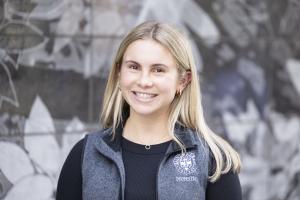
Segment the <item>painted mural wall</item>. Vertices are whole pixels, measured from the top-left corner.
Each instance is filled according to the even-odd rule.
[[[244,200],[300,200],[300,194],[300,0],[265,0],[261,1],[239,0],[180,0],[127,0],[121,1],[103,0],[4,0],[0,2],[0,200],[27,200],[55,199],[56,184],[62,164],[73,145],[89,132],[101,128],[98,122],[104,85],[114,53],[121,39],[128,30],[140,22],[151,19],[166,21],[176,25],[190,37],[200,76],[206,118],[212,129],[230,141],[238,150],[242,158],[243,166],[240,176]]]

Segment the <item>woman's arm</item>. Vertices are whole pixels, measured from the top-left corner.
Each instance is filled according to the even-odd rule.
[[[242,192],[238,174],[233,172],[228,172],[228,173],[221,176],[216,182],[212,183],[208,183],[208,185],[206,191],[206,200],[242,200]]]
[[[59,178],[57,188],[56,196],[56,200],[66,200],[70,199],[75,200],[82,200],[82,185],[81,164],[81,157],[83,149],[84,143],[84,139],[82,139],[73,147],[66,160],[62,168]]]

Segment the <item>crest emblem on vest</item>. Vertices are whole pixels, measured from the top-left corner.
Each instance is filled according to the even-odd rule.
[[[195,154],[190,152],[183,154],[178,154],[175,156],[173,161],[174,165],[179,173],[186,175],[192,174],[192,173],[196,172],[197,169],[195,159]]]

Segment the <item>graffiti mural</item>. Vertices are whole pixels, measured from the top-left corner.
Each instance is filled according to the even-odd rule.
[[[73,145],[89,132],[100,128],[99,115],[106,78],[116,49],[125,33],[135,25],[146,20],[155,19],[173,23],[189,36],[191,42],[200,76],[206,118],[212,129],[230,141],[238,150],[241,155],[243,166],[240,176],[244,199],[249,200],[298,200],[300,196],[300,78],[300,4],[298,0],[260,1],[236,0],[221,1],[187,0],[180,1],[138,0],[113,1],[109,0],[5,0],[0,2],[0,200],[35,199],[54,199],[59,172],[66,157]]]

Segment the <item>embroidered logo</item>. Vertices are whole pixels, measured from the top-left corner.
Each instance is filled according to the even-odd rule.
[[[173,161],[174,165],[179,173],[186,175],[192,174],[192,173],[196,172],[197,169],[195,159],[195,154],[190,152],[183,154],[178,154],[175,156]]]

